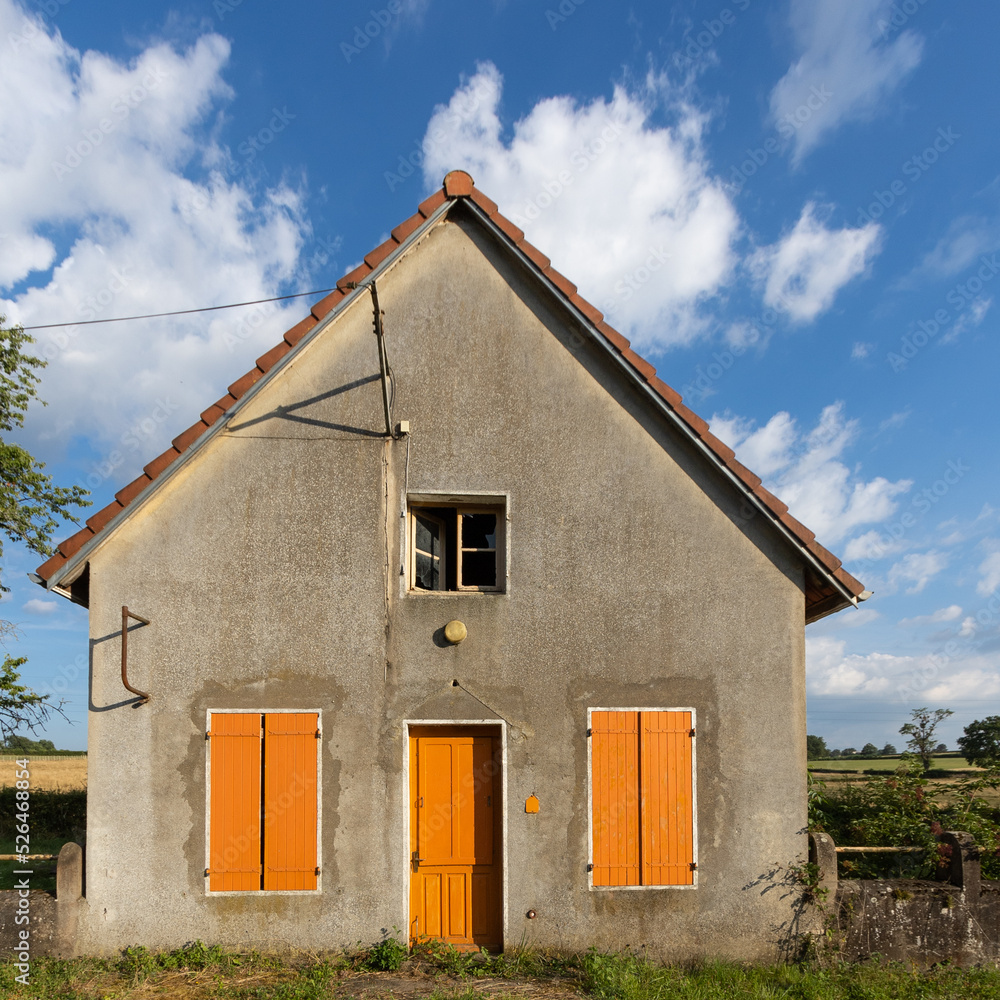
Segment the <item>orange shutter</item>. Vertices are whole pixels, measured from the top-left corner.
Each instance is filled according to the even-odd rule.
[[[640,712],[642,845],[642,885],[693,885],[693,813],[691,712],[675,711]]]
[[[264,865],[263,886],[264,890],[315,890],[317,886],[317,747],[318,715],[314,713],[277,713],[265,715],[264,770]]]
[[[639,814],[638,787],[639,712],[596,712],[591,714],[593,866],[593,885],[598,886],[640,885]]]
[[[209,887],[211,891],[253,890],[261,888],[260,799],[261,755],[261,716],[257,714],[212,713],[210,724],[210,764],[211,770]]]

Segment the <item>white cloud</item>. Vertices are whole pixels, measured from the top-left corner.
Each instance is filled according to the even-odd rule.
[[[978,593],[984,596],[992,594],[1000,585],[1000,551],[996,551],[989,554],[980,565],[978,570],[981,578],[976,587]]]
[[[956,340],[965,331],[979,326],[982,322],[993,303],[993,298],[980,297],[972,301],[967,311],[962,313],[954,324],[941,339],[941,343],[950,343]]]
[[[268,297],[293,276],[306,232],[299,193],[285,184],[257,191],[244,162],[235,163],[210,134],[221,103],[233,96],[222,76],[230,44],[217,34],[204,35],[184,51],[153,43],[127,64],[96,51],[77,51],[9,0],[0,0],[0,38],[8,40],[0,82],[0,210],[5,238],[0,244],[0,312],[25,325],[189,308]],[[137,468],[194,418],[291,325],[281,310],[260,308],[131,324],[73,327],[36,333],[36,352],[50,359],[40,391],[50,406],[32,411],[31,432],[58,443],[83,434],[121,443],[123,427],[144,429],[115,478]],[[296,123],[279,109],[269,110],[260,124],[275,136]]]
[[[844,464],[841,458],[857,433],[857,421],[845,420],[841,403],[825,407],[816,427],[803,434],[788,413],[779,412],[762,428],[756,430],[753,422],[729,416],[713,415],[711,423],[714,432],[735,450],[740,460],[764,479],[767,486],[788,505],[793,515],[813,530],[824,544],[836,543],[860,525],[880,522],[896,510],[895,497],[909,489],[912,484],[909,480],[889,481],[882,477],[864,480]]]
[[[939,704],[952,703],[969,700],[979,702],[984,698],[994,697],[1000,693],[1000,676],[995,665],[985,663],[981,666],[973,666],[951,673],[932,686],[928,687],[925,693],[927,702]],[[976,658],[980,663],[985,658]]]
[[[949,277],[964,271],[983,254],[995,250],[1000,242],[1000,223],[995,219],[971,215],[963,215],[952,221],[947,232],[921,261],[914,273],[917,278],[927,273],[937,277]]]
[[[879,531],[872,529],[854,538],[850,539],[844,549],[843,557],[846,563],[879,560],[903,551],[904,545],[901,541]]]
[[[40,599],[34,598],[29,600],[22,605],[22,610],[30,614],[37,615],[48,615],[54,613],[58,608],[58,602],[54,601],[47,601]]]
[[[886,36],[894,30],[887,19],[892,15],[890,0],[792,0],[790,22],[799,56],[770,94],[770,112],[780,134],[794,142],[793,162],[798,163],[830,133],[846,121],[867,120],[886,108],[888,97],[920,62],[923,41],[911,31],[903,30],[890,41]]]
[[[865,359],[869,356],[876,345],[871,342],[855,342],[852,347],[851,354],[852,360],[861,360]]]
[[[957,620],[962,615],[962,608],[958,605],[950,605],[926,615],[903,619],[898,622],[898,626],[909,627],[944,623]]]
[[[891,687],[890,674],[897,673],[901,666],[905,667],[911,658],[878,653],[863,655],[854,654],[845,655],[846,642],[828,636],[806,637],[806,660],[807,684],[809,693],[816,695],[870,695],[887,693]]]
[[[948,555],[934,550],[923,553],[914,553],[906,556],[890,568],[888,576],[889,587],[895,590],[901,585],[910,584],[906,589],[906,593],[913,594],[921,592],[931,580],[948,565]]]
[[[652,98],[616,87],[610,100],[597,99],[582,106],[567,96],[543,99],[505,135],[499,114],[503,79],[495,66],[486,62],[456,90],[448,105],[436,108],[423,141],[425,180],[436,187],[449,169],[466,168],[481,189],[497,201],[503,213],[527,232],[527,237],[637,344],[649,348],[690,341],[706,323],[698,307],[727,281],[734,262],[733,243],[740,229],[737,214],[720,181],[710,175],[701,140],[705,117],[688,105],[676,107],[676,125],[661,128],[649,122]],[[662,97],[662,80],[654,88]]]
[[[845,228],[831,231],[817,218],[815,202],[808,202],[793,229],[772,246],[761,248],[749,260],[750,269],[756,277],[764,282],[764,302],[773,308],[784,311],[796,322],[809,322],[828,309],[841,288],[866,270],[879,248],[880,227],[873,222],[860,229]]]

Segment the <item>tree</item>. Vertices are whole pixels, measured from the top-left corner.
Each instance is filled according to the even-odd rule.
[[[866,743],[860,752],[860,756],[867,758],[873,758],[879,755],[878,747],[871,743]]]
[[[898,753],[897,749],[892,744],[888,743],[881,749],[881,756],[893,756]]]
[[[989,767],[1000,763],[1000,716],[988,716],[981,720],[975,720],[964,728],[964,735],[957,740],[959,749],[970,763],[982,767]]]
[[[925,772],[930,770],[932,754],[935,746],[934,733],[937,726],[945,719],[953,714],[952,710],[938,709],[932,711],[925,707],[911,710],[911,721],[901,726],[899,733],[908,737],[907,744],[908,750],[920,758]]]
[[[79,486],[57,487],[43,471],[44,467],[27,450],[0,437],[0,532],[10,540],[24,544],[31,552],[43,557],[51,554],[51,538],[61,519],[76,522],[71,509],[89,505],[88,491]],[[25,348],[34,341],[20,326],[5,327],[5,317],[0,314],[0,432],[10,432],[23,426],[25,414],[31,401],[37,397],[38,371],[46,365],[45,360],[26,353]],[[48,694],[41,695],[20,683],[20,670],[27,658],[5,655],[0,671],[0,741],[7,742],[21,727],[33,733],[54,713],[63,714],[61,704],[53,704]],[[10,622],[0,621],[0,639],[15,634],[15,628]],[[3,553],[3,540],[0,536],[0,557]],[[0,582],[0,591],[9,589]]]
[[[827,758],[830,754],[823,737],[812,735],[807,735],[807,760],[814,760]]]
[[[855,756],[857,752],[856,748],[851,747],[843,748],[842,755],[846,757]]]

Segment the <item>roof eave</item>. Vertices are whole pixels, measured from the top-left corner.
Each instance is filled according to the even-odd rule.
[[[773,513],[756,494],[748,487],[668,404],[641,376],[637,370],[614,348],[610,341],[585,314],[572,303],[561,291],[482,209],[470,199],[465,199],[468,207],[508,246],[515,252],[526,269],[538,279],[574,318],[605,350],[624,374],[688,440],[720,470],[725,476],[775,527],[785,540],[805,562],[836,590],[843,600],[839,606],[814,617],[807,617],[807,623],[849,606],[857,606],[858,602],[867,598],[854,595]]]
[[[219,433],[224,430],[235,415],[274,377],[357,300],[359,292],[393,267],[455,204],[456,200],[446,200],[436,209],[382,261],[370,271],[351,293],[347,295],[265,374],[259,379],[156,478],[76,552],[47,581],[35,573],[28,574],[30,579],[51,592],[71,599],[65,583],[76,578],[97,549],[123,524],[136,514],[153,494],[183,468]]]

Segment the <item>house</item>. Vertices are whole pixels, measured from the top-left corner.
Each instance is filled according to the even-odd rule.
[[[89,608],[91,659],[86,904],[80,917],[78,951],[98,954],[136,943],[167,949],[196,938],[235,947],[324,949],[377,940],[384,931],[442,938],[461,947],[645,948],[662,959],[774,957],[794,932],[795,901],[774,870],[806,856],[804,625],[869,595],[576,291],[459,170],[298,325],[37,571],[37,583]]]

